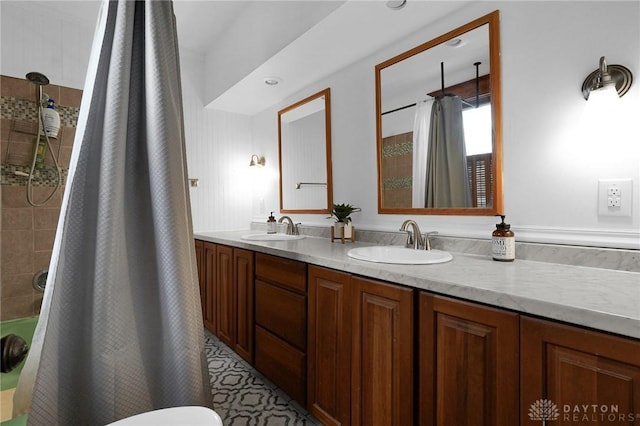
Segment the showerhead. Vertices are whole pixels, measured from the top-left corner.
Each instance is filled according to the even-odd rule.
[[[36,85],[39,86],[48,85],[49,83],[49,79],[44,75],[40,73],[36,72],[28,72],[30,73],[26,74],[26,78]]]

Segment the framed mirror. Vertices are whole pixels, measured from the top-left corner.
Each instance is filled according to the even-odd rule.
[[[330,88],[327,88],[279,111],[278,116],[279,159],[280,179],[280,211],[284,213],[330,213],[332,204],[331,140]]]
[[[375,69],[378,172],[378,212],[384,214],[495,215],[503,211],[502,184],[502,154],[499,23],[499,12],[495,11],[377,65]]]

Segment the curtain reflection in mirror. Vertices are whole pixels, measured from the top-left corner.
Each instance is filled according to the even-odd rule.
[[[467,164],[462,113],[462,102],[459,96],[445,96],[434,101],[431,113],[431,126],[429,134],[428,160],[426,170],[426,194],[425,207],[472,207],[470,186],[467,171]]]
[[[378,150],[379,213],[454,214],[468,215],[481,214],[495,214],[502,209],[501,152],[501,124],[499,34],[499,11],[494,11],[376,65],[376,94]],[[456,112],[460,125],[445,129],[429,121],[429,115],[415,113],[424,103],[425,96],[436,98],[456,96],[462,105],[462,118]],[[431,141],[444,151],[433,156],[425,135],[427,127],[442,139]],[[459,137],[455,143],[447,136],[454,128]],[[462,182],[459,190],[452,187],[455,181]],[[445,164],[440,164],[438,158],[446,159]]]
[[[432,125],[431,113],[435,98],[429,96],[426,100],[418,101],[414,106],[384,115],[384,128],[389,134],[383,137],[382,160],[384,205],[390,207],[410,206],[414,208],[425,208],[434,207],[427,203],[427,163],[431,157],[428,144]],[[443,199],[458,199],[454,204],[447,203],[435,206],[439,208],[478,207],[486,207],[492,205],[493,199],[492,187],[493,165],[492,143],[491,104],[486,103],[477,108],[473,107],[465,107],[463,102],[462,116],[463,130],[457,143],[463,144],[458,151],[467,153],[465,159],[461,154],[457,155],[457,179],[448,180],[452,185],[456,181],[463,185],[458,191],[447,184],[436,190],[440,195],[430,195],[431,199],[442,196],[443,191],[465,194],[470,193],[470,199],[463,202],[459,199],[466,199],[466,195],[458,196],[448,196]],[[413,122],[413,129],[409,132],[402,132],[402,123],[409,120],[407,114],[411,115]],[[440,171],[446,170],[450,167],[446,164],[437,166]],[[461,166],[467,172],[462,178]]]
[[[416,108],[413,132],[413,166],[412,171],[413,175],[412,182],[412,207],[417,208],[424,208],[426,205],[426,186],[427,166],[429,135],[431,120],[431,111],[433,106],[434,98],[429,97],[428,99],[416,102]]]

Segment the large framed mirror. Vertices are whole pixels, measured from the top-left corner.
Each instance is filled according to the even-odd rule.
[[[492,215],[503,213],[502,185],[502,155],[499,10],[488,14],[377,65],[375,69],[376,85],[376,113],[378,168],[378,209],[381,214]]]
[[[331,137],[330,89],[327,88],[283,109],[278,112],[279,163],[280,175],[280,211],[284,213],[330,213],[332,202]]]

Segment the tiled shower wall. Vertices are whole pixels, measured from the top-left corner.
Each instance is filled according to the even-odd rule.
[[[411,205],[412,199],[413,137],[413,132],[409,132],[386,137],[382,140],[383,146],[383,160],[382,165],[384,178],[383,187],[384,206],[387,208],[396,208]]]
[[[48,268],[64,187],[60,188],[48,203],[40,207],[33,207],[26,201],[27,178],[15,174],[16,170],[28,173],[30,167],[37,124],[35,101],[35,85],[25,79],[0,76],[1,158],[2,171],[0,191],[1,205],[0,249],[1,267],[0,319],[5,320],[35,315],[39,313],[43,293],[35,290],[32,283],[35,274],[44,269]],[[51,84],[43,87],[43,92],[55,100],[61,120],[61,128],[57,139],[51,139],[53,151],[59,154],[59,162],[63,170],[63,183],[68,169],[82,94],[81,90]],[[48,149],[44,169],[33,175],[33,200],[38,203],[45,199],[55,188],[57,177],[50,153]]]

